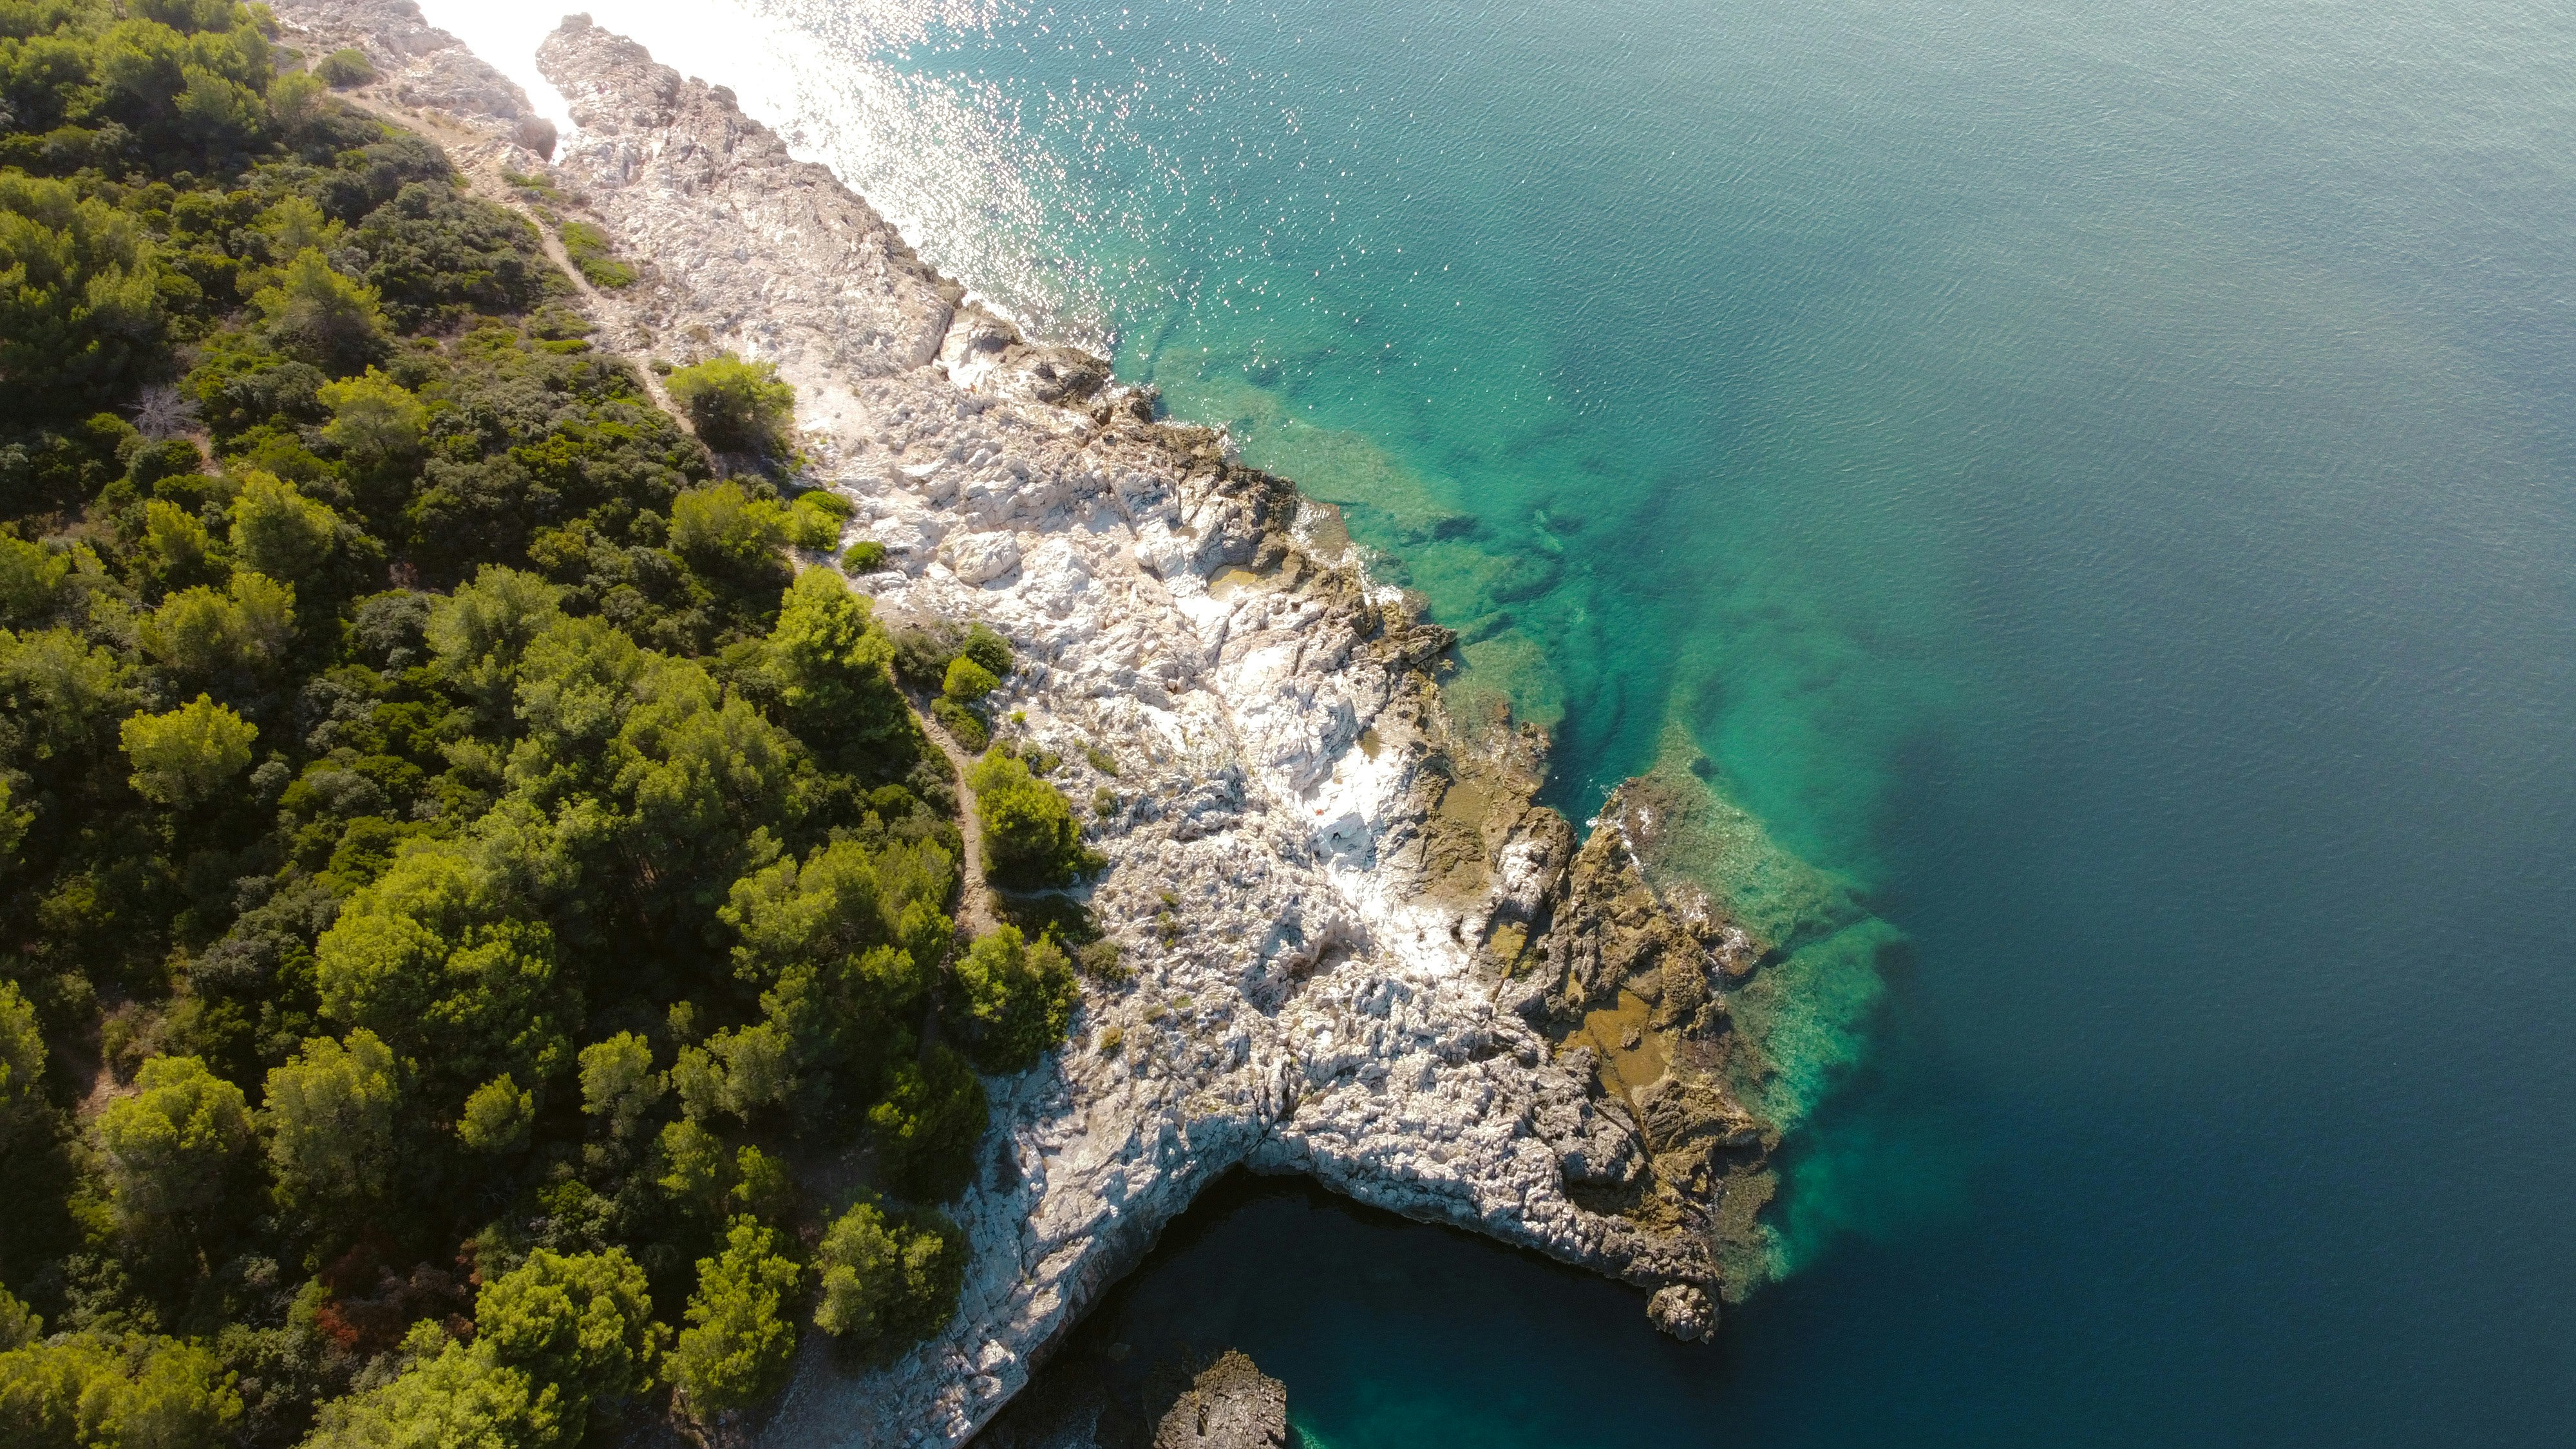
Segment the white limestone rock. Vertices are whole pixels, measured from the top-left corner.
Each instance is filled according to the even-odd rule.
[[[801,443],[823,480],[855,502],[853,535],[885,543],[889,564],[856,585],[907,611],[989,621],[1021,659],[994,703],[1065,762],[1058,783],[1078,802],[1105,786],[1123,803],[1090,833],[1109,863],[1089,902],[1137,975],[1126,989],[1088,988],[1069,1042],[1026,1074],[989,1081],[993,1125],[975,1182],[951,1209],[972,1248],[959,1314],[895,1364],[853,1377],[816,1341],[762,1437],[779,1446],[959,1444],[1027,1380],[1031,1364],[1213,1178],[1234,1167],[1307,1174],[1356,1200],[1463,1227],[1650,1285],[1709,1276],[1705,1245],[1585,1210],[1566,1185],[1628,1183],[1645,1156],[1624,1111],[1596,1099],[1587,1060],[1556,1061],[1547,1040],[1497,999],[1497,975],[1477,958],[1489,921],[1528,920],[1564,863],[1563,822],[1541,810],[1445,864],[1431,803],[1452,768],[1422,669],[1449,641],[1341,561],[1304,554],[1290,533],[1294,490],[1231,464],[1215,434],[1152,423],[1149,397],[1111,385],[1099,360],[1029,343],[919,263],[900,236],[822,168],[797,161],[724,92],[655,64],[639,45],[571,18],[538,57],[577,121],[551,172],[626,257],[650,260],[637,286],[586,299],[605,338],[634,355],[721,346],[773,362],[798,391]],[[363,20],[373,49],[404,43],[401,0],[282,0],[288,22],[341,35]],[[448,140],[467,165],[536,165],[489,113],[456,117],[489,149]]]

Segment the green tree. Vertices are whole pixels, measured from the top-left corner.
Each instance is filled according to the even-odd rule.
[[[137,704],[125,667],[109,649],[93,645],[72,630],[58,628],[21,634],[0,629],[0,693],[19,728],[25,757],[37,765],[77,759],[106,750],[120,736],[115,724]]]
[[[964,1058],[943,1044],[933,1044],[918,1062],[907,1060],[894,1064],[889,1092],[868,1114],[889,1183],[909,1198],[926,1202],[947,1200],[964,1187],[972,1175],[975,1150],[988,1123],[988,1104],[982,1084]]]
[[[0,1354],[0,1440],[17,1449],[189,1449],[226,1442],[244,1410],[231,1376],[207,1348],[166,1338],[80,1334],[50,1342],[31,1342]]]
[[[114,1100],[93,1124],[93,1138],[116,1218],[127,1230],[147,1234],[167,1228],[202,1232],[216,1223],[255,1135],[242,1089],[211,1074],[199,1058],[158,1056],[146,1060],[137,1078],[137,1092]]]
[[[330,558],[339,520],[332,508],[303,496],[293,486],[264,471],[246,470],[241,476],[241,490],[233,505],[229,539],[236,558],[262,574],[297,582],[309,580]]]
[[[165,667],[184,677],[207,678],[238,669],[257,674],[274,672],[285,660],[294,632],[293,589],[254,570],[235,571],[222,594],[202,585],[171,595],[139,625],[138,638],[145,652]]]
[[[551,1449],[567,1442],[559,1392],[553,1384],[537,1385],[526,1371],[500,1363],[487,1351],[451,1342],[436,1354],[414,1362],[387,1384],[324,1405],[316,1431],[302,1449]]]
[[[801,745],[740,696],[727,695],[700,663],[647,653],[611,743],[598,760],[613,807],[616,849],[637,877],[651,874],[664,901],[696,900],[700,892],[719,898],[750,859],[766,858],[776,832],[789,826],[812,766]]]
[[[781,455],[789,448],[788,430],[793,418],[794,388],[777,377],[774,364],[747,361],[728,353],[670,373],[665,385],[706,445],[718,451]]]
[[[64,182],[0,171],[0,384],[30,403],[44,397],[99,399],[128,379],[139,361],[151,354],[163,328],[157,285],[160,274],[151,240],[137,218]]]
[[[26,1118],[48,1110],[42,1091],[42,1077],[48,1054],[37,1024],[35,1012],[15,982],[0,981],[0,1147],[14,1142],[16,1125]]]
[[[387,341],[381,306],[374,290],[333,270],[318,249],[307,248],[287,263],[273,284],[258,291],[251,302],[264,321],[267,339],[285,353],[337,376],[354,374],[386,355]]]
[[[332,420],[324,427],[324,437],[348,458],[366,467],[400,465],[418,454],[428,422],[428,410],[416,395],[372,366],[362,376],[324,384],[318,391],[318,401],[332,412]]]
[[[699,1283],[686,1308],[687,1322],[669,1359],[669,1372],[683,1409],[702,1422],[760,1403],[783,1386],[799,1336],[790,1303],[802,1286],[805,1270],[787,1255],[780,1234],[748,1217],[736,1217],[729,1228],[721,1253],[698,1261]]]
[[[20,624],[39,621],[52,613],[71,564],[69,558],[17,537],[14,533],[0,530],[0,624]]]
[[[376,1034],[361,1027],[339,1042],[324,1037],[307,1040],[299,1053],[267,1074],[263,1115],[269,1131],[269,1155],[280,1197],[289,1205],[311,1214],[343,1218],[384,1196],[396,1166],[398,1117],[404,1094],[403,1067]]]
[[[944,1216],[927,1212],[914,1219],[890,1216],[874,1203],[861,1203],[849,1209],[828,1228],[818,1249],[819,1289],[814,1324],[838,1338],[888,1347],[907,1345],[931,1334],[954,1312],[963,1279],[965,1248],[963,1237]]]
[[[505,1073],[481,1085],[468,1095],[457,1124],[457,1133],[468,1149],[494,1155],[519,1152],[527,1146],[535,1110],[534,1098],[530,1092],[517,1086],[510,1073]]]
[[[36,1010],[18,990],[18,982],[0,982],[0,1157],[13,1163],[33,1163],[37,1153],[54,1138],[54,1107],[44,1097],[44,1034],[36,1030]]]
[[[200,518],[166,499],[156,498],[146,501],[143,549],[149,560],[148,569],[164,587],[183,587],[222,576],[211,556],[211,537]]]
[[[1062,1039],[1080,993],[1069,959],[1049,936],[1030,943],[1016,926],[1004,925],[976,939],[955,965],[956,982],[973,1026],[975,1059],[985,1070],[1000,1073],[1024,1070]]]
[[[371,1030],[435,1081],[460,1089],[506,1072],[543,1081],[570,1057],[565,1033],[579,1015],[579,995],[559,973],[553,931],[541,920],[533,920],[493,865],[459,842],[428,842],[401,852],[381,877],[351,898],[315,947],[315,982],[326,1019]]]
[[[937,911],[955,885],[954,867],[946,851],[934,843],[896,844],[872,850],[857,841],[843,840],[816,847],[802,863],[782,858],[735,882],[718,917],[738,933],[732,957],[737,980],[765,987],[793,966],[853,966],[875,947],[891,946],[918,960],[934,960],[949,932],[948,919]],[[879,982],[888,990],[870,1006],[880,1013],[908,1010],[926,982],[912,976],[912,965],[876,967],[898,973]]]
[[[978,815],[996,881],[1034,887],[1068,883],[1091,863],[1080,842],[1080,829],[1069,802],[1055,787],[1031,775],[1025,762],[1013,755],[991,754],[978,761],[968,772],[968,783],[976,793]]]
[[[665,1124],[657,1138],[657,1186],[666,1194],[685,1203],[701,1205],[712,1203],[721,1187],[725,1166],[722,1141],[693,1119],[685,1118]]]
[[[616,1139],[631,1138],[666,1093],[668,1086],[652,1066],[653,1054],[647,1041],[637,1033],[625,1032],[583,1049],[579,1055],[579,1076],[586,1114],[602,1119]]]
[[[695,565],[724,574],[766,573],[783,567],[777,555],[790,539],[786,509],[773,500],[754,496],[729,479],[683,492],[672,501],[669,535],[672,548]]]
[[[0,1352],[17,1350],[43,1338],[43,1321],[24,1302],[0,1288]]]
[[[555,1389],[563,1443],[578,1442],[594,1412],[606,1417],[649,1388],[668,1330],[654,1320],[645,1273],[622,1249],[568,1256],[540,1247],[520,1266],[481,1287],[476,1308],[477,1347],[499,1364],[524,1372],[534,1383]]]
[[[893,643],[873,619],[871,600],[851,590],[837,570],[815,568],[802,571],[785,592],[778,620],[769,636],[768,665],[779,682],[781,699],[806,738],[858,742],[880,739],[901,727],[907,715],[887,667],[893,656]]]
[[[537,576],[488,563],[480,568],[472,582],[433,602],[425,637],[443,672],[460,687],[495,707],[508,701],[520,660],[530,644],[562,617],[559,601],[562,591]]]
[[[257,728],[201,693],[195,701],[162,715],[139,713],[127,719],[120,730],[122,746],[133,768],[129,783],[149,801],[175,809],[187,809],[213,796],[249,766]]]
[[[716,1101],[726,1112],[748,1123],[765,1110],[784,1106],[797,1089],[789,1037],[776,1023],[764,1020],[741,1028],[718,1032],[708,1040],[707,1051],[722,1066]]]

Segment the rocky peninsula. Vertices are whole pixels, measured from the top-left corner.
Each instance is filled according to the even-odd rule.
[[[1534,729],[1464,728],[1442,711],[1440,679],[1450,639],[1398,591],[1374,585],[1331,510],[1233,457],[1222,435],[1158,419],[1152,394],[1116,384],[1103,360],[1029,337],[932,270],[867,203],[740,111],[730,91],[661,66],[640,46],[574,15],[545,41],[539,66],[569,100],[575,129],[559,138],[514,86],[400,0],[286,0],[275,9],[302,49],[363,48],[378,72],[359,100],[438,140],[484,195],[516,205],[533,176],[640,273],[633,286],[584,294],[600,344],[640,363],[733,351],[774,364],[794,387],[809,474],[855,506],[846,541],[882,544],[884,567],[853,578],[887,616],[984,621],[1005,634],[1022,663],[994,703],[1032,746],[1059,755],[1068,793],[1116,797],[1088,841],[1109,863],[1084,894],[1134,974],[1123,986],[1088,985],[1071,1040],[1028,1073],[989,1080],[994,1124],[957,1217],[972,1246],[960,1312],[897,1363],[854,1375],[815,1343],[762,1436],[778,1445],[960,1443],[996,1414],[1070,1325],[1207,1183],[1232,1168],[1306,1175],[1351,1198],[1576,1263],[1650,1289],[1654,1321],[1684,1338],[1712,1331],[1717,1301],[1755,1281],[1773,1130],[1742,1105],[1764,1064],[1728,1013],[1727,989],[1759,968],[1768,948],[1708,898],[1668,899],[1649,887],[1635,846],[1654,804],[1633,791],[1614,798],[1588,840],[1534,799],[1546,748]]]

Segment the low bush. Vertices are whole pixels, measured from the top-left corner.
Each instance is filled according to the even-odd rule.
[[[1031,889],[1065,885],[1098,866],[1098,859],[1084,848],[1070,803],[1058,788],[1034,776],[1025,762],[1014,756],[996,753],[985,756],[970,770],[967,782],[976,792],[978,814],[994,881],[1009,887]]]
[[[311,73],[334,89],[345,89],[370,83],[375,79],[375,70],[363,52],[354,48],[343,48],[327,55],[313,65]]]
[[[701,440],[714,450],[778,458],[789,452],[794,390],[776,376],[774,364],[746,360],[729,353],[672,371],[666,379],[670,395],[684,411]]]

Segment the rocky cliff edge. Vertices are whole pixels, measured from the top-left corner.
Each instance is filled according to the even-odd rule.
[[[1031,341],[931,270],[865,202],[741,113],[730,93],[656,64],[641,46],[572,16],[542,46],[540,68],[569,99],[576,128],[557,148],[517,90],[399,0],[285,0],[276,8],[307,52],[355,43],[381,71],[361,99],[439,139],[476,182],[503,196],[502,172],[542,175],[643,274],[633,287],[585,295],[603,343],[630,356],[685,359],[724,348],[772,362],[795,387],[812,474],[855,504],[850,537],[884,544],[887,566],[853,581],[891,612],[989,620],[1023,660],[992,706],[1065,763],[1058,782],[1078,801],[1105,787],[1124,803],[1091,840],[1110,862],[1087,901],[1137,974],[1123,987],[1089,986],[1070,1040],[1032,1072],[990,1081],[994,1119],[977,1180],[954,1210],[973,1246],[961,1310],[940,1334],[892,1366],[852,1377],[816,1343],[762,1437],[776,1445],[955,1444],[989,1420],[1068,1326],[1216,1176],[1234,1167],[1307,1175],[1359,1201],[1479,1232],[1657,1290],[1656,1321],[1689,1337],[1707,1332],[1728,1243],[1768,1192],[1763,1134],[1726,1089],[1731,1040],[1722,987],[1751,963],[1722,917],[1665,907],[1614,828],[1582,846],[1556,813],[1533,805],[1545,747],[1532,731],[1461,738],[1440,709],[1436,677],[1450,640],[1394,591],[1372,585],[1328,511],[1231,457],[1218,434],[1155,420],[1150,396],[1116,386],[1100,359]]]

